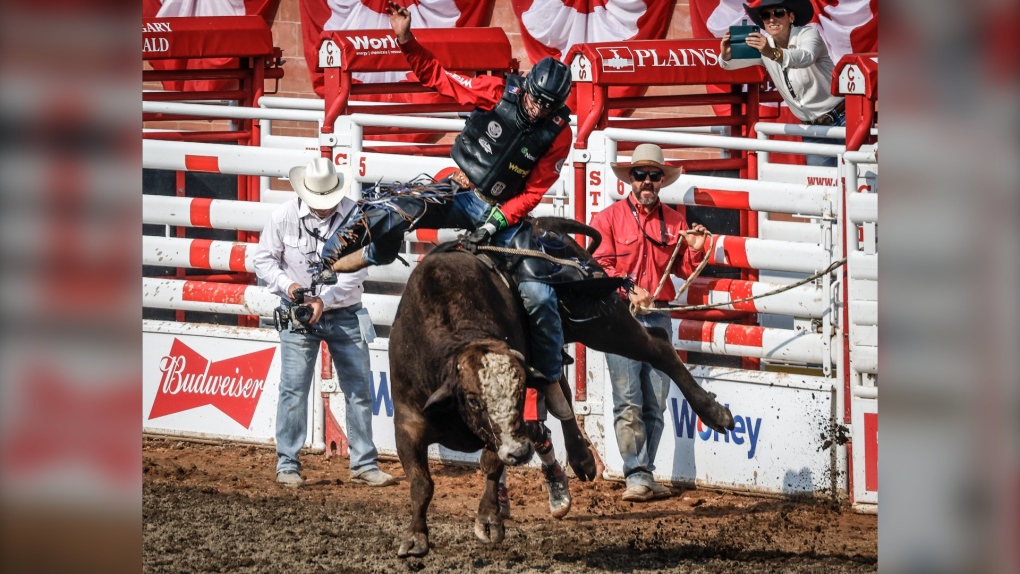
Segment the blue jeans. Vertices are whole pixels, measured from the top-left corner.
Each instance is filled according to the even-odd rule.
[[[812,166],[837,167],[837,158],[828,156],[806,154],[805,158],[807,166]],[[817,143],[834,145],[836,144],[845,145],[845,139],[818,138],[808,137],[802,137],[804,143]],[[845,112],[839,114],[836,122],[830,127],[845,127],[846,123],[846,117]]]
[[[277,471],[299,471],[301,466],[297,456],[306,438],[308,417],[307,406],[316,359],[323,340],[327,343],[346,402],[347,433],[352,476],[377,467],[377,451],[372,440],[372,400],[370,390],[370,359],[368,346],[361,333],[358,319],[355,313],[363,306],[359,303],[348,307],[326,311],[316,324],[310,326],[307,333],[295,333],[285,330],[280,333],[282,359],[280,389],[276,423]]]
[[[558,310],[558,301],[555,291],[548,285],[535,282],[521,282],[518,287],[529,319],[532,363],[533,367],[551,380],[561,377],[562,365],[563,330]],[[456,194],[452,201],[430,207],[425,217],[417,223],[416,228],[434,229],[457,228],[473,231],[483,224],[492,206],[479,198],[471,191]],[[521,227],[517,224],[498,232],[489,243],[494,246],[506,246]],[[373,265],[392,260],[390,255],[377,252],[375,243],[365,249],[365,259]]]
[[[623,470],[628,488],[637,484],[651,486],[653,480],[654,460],[664,427],[664,412],[671,381],[666,374],[652,368],[650,364],[631,360],[617,355],[607,354],[606,359],[612,384],[614,407],[614,427],[619,448],[623,461]],[[671,331],[671,320],[668,314],[655,312],[645,315],[637,315],[637,320],[645,327],[657,326]]]
[[[484,224],[492,206],[479,198],[472,191],[465,191],[454,195],[452,200],[428,206],[425,214],[414,225],[415,229],[461,229],[473,231]],[[385,241],[384,244],[373,243],[366,247],[364,253],[365,260],[373,265],[387,264],[393,261],[394,255],[399,248],[399,241]],[[498,232],[491,241],[491,245],[506,246],[519,228],[519,224]],[[411,226],[411,222],[398,220],[386,234],[388,236],[397,234],[401,237]]]
[[[530,334],[531,366],[547,377],[551,381],[555,381],[562,375],[562,348],[564,344],[562,324],[558,309],[558,299],[551,285],[532,281],[523,281],[518,286],[523,304],[528,314]]]

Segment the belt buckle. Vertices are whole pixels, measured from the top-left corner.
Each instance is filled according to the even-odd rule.
[[[831,112],[827,112],[814,120],[814,125],[827,126],[832,126],[835,122]]]
[[[497,201],[493,198],[489,197],[484,194],[476,187],[472,186],[471,189],[474,194],[481,200],[486,203],[490,205],[496,205]]]

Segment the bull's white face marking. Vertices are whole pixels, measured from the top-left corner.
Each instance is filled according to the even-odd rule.
[[[510,453],[518,453],[527,448],[526,441],[516,440],[512,435],[513,422],[520,419],[521,415],[517,405],[516,396],[517,391],[523,382],[518,379],[518,370],[514,370],[514,359],[504,354],[488,353],[481,358],[482,367],[478,372],[478,378],[487,406],[488,415],[494,425],[498,425],[499,457],[505,461]]]

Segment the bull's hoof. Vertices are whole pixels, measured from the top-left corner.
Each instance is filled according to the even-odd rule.
[[[732,430],[735,426],[735,422],[729,409],[715,400],[716,394],[708,392],[707,394],[710,400],[708,404],[698,414],[702,421],[711,429],[724,434],[726,430]]]
[[[579,480],[586,481],[594,480],[598,473],[597,463],[589,444],[581,434],[575,434],[564,429],[564,440],[567,456],[567,460],[569,465]]]
[[[497,514],[483,515],[479,514],[476,519],[474,530],[476,537],[483,542],[493,544],[498,544],[503,541],[505,534],[503,519]]]
[[[407,535],[398,550],[398,557],[402,558],[415,557],[423,557],[429,553],[429,547],[428,534],[421,532],[415,532]]]
[[[568,451],[568,463],[576,476],[581,482],[594,480],[599,475],[596,460],[591,449],[586,444],[580,453],[572,453]]]

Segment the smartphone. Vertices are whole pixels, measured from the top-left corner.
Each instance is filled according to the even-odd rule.
[[[759,31],[759,27],[755,25],[730,26],[731,59],[757,59],[761,57],[761,53],[756,49],[746,44],[746,39],[749,34]]]

